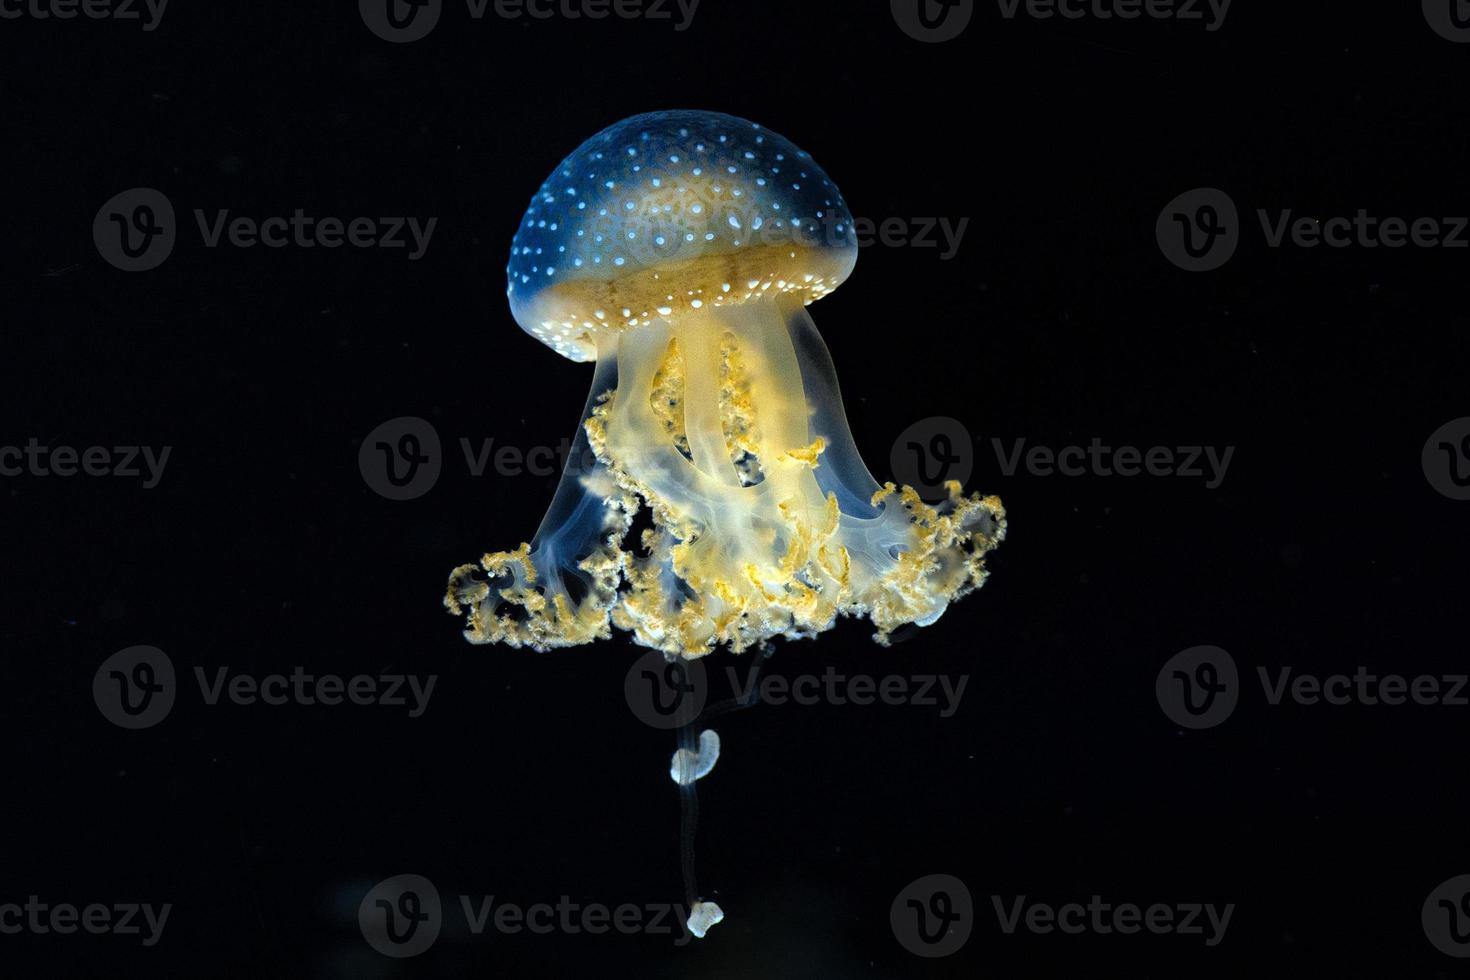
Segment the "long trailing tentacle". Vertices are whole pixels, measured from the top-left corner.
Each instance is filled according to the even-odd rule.
[[[671,775],[678,786],[680,798],[680,862],[687,907],[690,911],[689,927],[696,936],[702,937],[708,927],[723,919],[723,912],[716,904],[702,900],[697,883],[695,845],[699,814],[697,781],[711,771],[719,756],[720,740],[713,730],[706,727],[716,719],[759,703],[760,697],[759,677],[762,666],[770,654],[768,650],[759,655],[751,674],[748,692],[705,707],[698,716],[680,727],[677,732],[677,747],[671,767]]]

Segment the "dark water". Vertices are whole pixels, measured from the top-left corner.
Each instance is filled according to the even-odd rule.
[[[173,2],[158,21],[38,19],[31,7],[0,5],[0,126],[7,154],[0,512],[3,521],[6,781],[0,866],[0,975],[19,977],[646,977],[1455,976],[1470,945],[1464,779],[1464,556],[1470,504],[1453,498],[1470,463],[1466,401],[1465,316],[1466,47],[1431,30],[1445,11],[1243,4],[1204,19],[1041,18],[982,3],[956,40],[920,44],[885,5],[703,1],[692,16],[519,19],[448,3],[428,36],[398,45],[374,36],[353,4],[207,5]],[[886,650],[850,620],[814,642],[778,644],[762,675],[766,703],[721,718],[722,757],[699,787],[698,886],[728,914],[706,939],[687,943],[668,907],[682,904],[679,795],[666,769],[677,739],[631,711],[624,684],[642,651],[624,638],[552,654],[468,646],[439,603],[450,567],[535,532],[592,376],[517,331],[503,300],[505,251],[529,196],[565,153],[616,118],[668,106],[708,107],[758,120],[812,152],[875,231],[852,279],[811,311],[831,350],[857,446],[881,480],[919,443],[969,468],[968,487],[1002,495],[1011,523],[985,588]],[[93,242],[103,204],[132,188],[156,188],[175,210],[176,243],[155,269],[124,273]],[[364,439],[401,417],[423,418],[440,442],[433,484],[392,500],[358,466]],[[403,248],[207,245],[220,221],[292,216],[384,233],[401,217]],[[98,709],[136,665],[107,658],[141,644],[163,652],[174,673],[168,714],[129,731]],[[440,931],[412,958],[384,956],[362,931],[379,898]],[[1239,240],[1228,262],[1193,273],[1183,247],[1174,213]],[[1351,218],[1342,247],[1293,243],[1296,219]],[[742,688],[751,658],[707,660],[710,698]],[[477,475],[471,462],[490,440],[516,451]]]

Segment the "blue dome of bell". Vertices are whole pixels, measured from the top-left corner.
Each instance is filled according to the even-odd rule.
[[[510,306],[521,327],[567,356],[580,361],[595,358],[595,334],[606,328],[625,328],[682,311],[742,302],[757,294],[793,292],[809,303],[835,288],[852,271],[858,249],[851,214],[838,187],[808,153],[757,123],[716,112],[677,110],[636,115],[602,130],[566,158],[536,193],[513,240],[507,272]]]

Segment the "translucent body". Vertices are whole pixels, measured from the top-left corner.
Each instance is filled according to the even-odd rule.
[[[567,475],[535,541],[515,552],[486,555],[479,566],[463,566],[452,575],[447,604],[468,615],[469,639],[546,649],[609,636],[612,625],[629,632],[641,644],[686,657],[702,656],[721,644],[738,651],[778,636],[811,637],[831,627],[838,614],[869,616],[882,643],[901,624],[932,624],[953,600],[984,582],[983,556],[1004,536],[1004,514],[996,498],[963,497],[955,485],[947,502],[929,507],[912,490],[878,485],[863,467],[847,427],[829,355],[804,309],[788,299],[773,298],[651,323],[600,339],[597,380],[581,434],[598,460],[591,473]],[[635,515],[646,508],[654,526],[625,541]]]

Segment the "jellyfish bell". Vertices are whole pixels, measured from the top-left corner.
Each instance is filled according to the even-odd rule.
[[[881,644],[900,626],[933,624],[952,601],[984,583],[984,556],[1005,537],[1005,515],[997,497],[967,496],[952,482],[947,500],[931,506],[910,488],[877,483],[864,466],[849,431],[830,355],[805,308],[839,286],[854,269],[858,250],[850,212],[836,185],[811,157],[784,138],[752,122],[713,112],[667,111],[632,117],[593,136],[557,167],[532,200],[514,240],[507,272],[510,309],[523,330],[571,360],[597,362],[571,459],[592,458],[592,466],[569,468],[533,541],[453,570],[444,604],[467,621],[468,640],[544,650],[607,638],[615,627],[672,657],[699,658],[722,646],[736,653],[778,637],[811,638],[830,628],[839,615],[868,616]],[[640,512],[648,526],[630,534]]]
[[[802,305],[823,297],[850,276],[859,253],[851,215],[836,186],[805,152],[759,125],[718,113],[681,111],[640,115],[608,128],[582,145],[541,187],[512,243],[507,294],[513,315],[523,330],[575,361],[598,360],[600,339],[659,321],[673,322],[716,310],[783,296]]]

